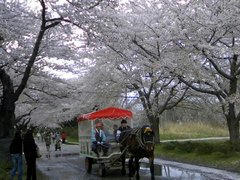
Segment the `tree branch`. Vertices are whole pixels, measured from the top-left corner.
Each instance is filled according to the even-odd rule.
[[[37,109],[37,107],[35,107],[32,109],[27,113],[17,117],[16,116],[15,123],[16,124],[22,120],[24,118],[31,115],[32,111],[35,111],[33,110]]]
[[[216,95],[216,96],[220,94],[220,92],[218,91],[213,91],[200,88],[196,87],[197,86],[191,85],[193,84],[187,81],[182,77],[179,75],[178,74],[178,79],[185,84],[191,88],[199,92],[205,93],[208,94]]]
[[[229,75],[219,68],[217,64],[209,57],[208,56],[205,50],[203,49],[202,48],[202,52],[204,56],[208,59],[215,69],[220,75],[230,80],[231,78],[232,80],[232,76]]]

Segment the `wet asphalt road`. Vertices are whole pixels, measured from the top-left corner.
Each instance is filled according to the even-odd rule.
[[[122,176],[120,170],[121,169],[109,170],[108,169],[107,173],[106,177],[99,177],[98,172],[98,166],[96,165],[93,166],[93,169],[91,174],[86,173],[85,167],[84,164],[84,159],[80,157],[72,156],[74,157],[65,157],[51,158],[49,159],[45,158],[38,161],[42,161],[38,164],[38,168],[42,173],[38,173],[39,178],[37,179],[42,180],[102,180],[100,179],[109,180],[120,180],[129,179],[127,175],[126,176]],[[140,170],[140,175],[142,179],[146,180],[150,179],[150,174],[149,170],[143,169]],[[159,179],[164,179],[159,176],[155,176],[156,180]]]
[[[74,155],[76,156],[58,157],[51,157],[50,159],[42,158],[38,160],[38,169],[43,173],[38,173],[38,180],[104,180],[113,180],[111,179],[118,180],[129,180],[129,176],[122,176],[120,170],[121,169],[113,170],[111,169],[107,170],[106,177],[101,178],[98,174],[98,166],[93,164],[93,169],[91,174],[88,174],[85,169],[84,158]],[[232,173],[219,170],[202,167],[197,167],[190,165],[182,164],[183,166],[182,168],[181,165],[171,162],[170,161],[171,165],[167,165],[168,161],[161,160],[164,164],[163,166],[155,165],[155,179],[168,180],[236,180],[240,179],[240,174]],[[140,174],[141,180],[150,180],[150,173],[149,169],[145,163],[142,163],[140,170]]]
[[[51,149],[51,158],[46,158],[46,149],[43,143],[39,142],[38,145],[42,153],[43,157],[37,160],[38,176],[38,180],[103,180],[120,180],[129,179],[127,175],[122,177],[120,169],[116,170],[107,170],[107,175],[103,178],[99,177],[98,172],[98,166],[94,165],[93,169],[91,174],[86,173],[84,162],[84,158],[79,156],[78,153],[79,147],[76,145],[62,145],[62,152],[54,151],[53,146]],[[236,180],[240,179],[240,174],[230,172],[216,169],[175,162],[170,161],[166,161],[161,159],[155,158],[155,179],[167,180]],[[146,180],[150,179],[150,173],[149,169],[146,164],[141,164],[140,173],[141,180]],[[159,165],[162,164],[163,166]]]

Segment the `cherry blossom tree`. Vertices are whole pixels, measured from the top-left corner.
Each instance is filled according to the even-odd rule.
[[[213,0],[207,1],[194,1],[190,0],[183,4],[178,4],[171,1],[165,1],[164,8],[169,14],[167,25],[167,29],[171,38],[166,55],[166,59],[169,63],[168,64],[169,71],[176,75],[180,81],[184,83],[196,91],[214,96],[218,100],[221,105],[223,113],[226,119],[229,131],[231,142],[239,142],[239,126],[240,114],[238,109],[239,105],[239,90],[238,85],[240,69],[239,48],[239,20],[238,16],[240,11],[240,5],[239,1],[232,0],[226,1],[217,1]]]
[[[40,25],[40,29],[37,33],[35,29],[37,26],[37,19],[32,19],[30,15],[35,16],[33,12],[27,12],[20,3],[10,2],[5,1],[1,3],[2,15],[2,24],[6,26],[2,35],[5,42],[1,45],[2,57],[1,56],[2,61],[0,71],[0,76],[2,88],[1,105],[0,110],[1,136],[5,137],[9,136],[11,131],[13,127],[13,122],[15,119],[14,111],[15,113],[15,103],[19,98],[25,88],[31,72],[34,63],[39,55],[40,47],[42,41],[46,32],[50,29],[56,26],[60,23],[61,18],[55,19],[48,18],[46,14],[46,6],[44,1],[40,1],[42,7]],[[11,76],[12,74],[16,74],[21,72],[22,76],[20,83],[18,83],[17,88],[13,83]],[[36,39],[30,37],[32,36],[36,36]],[[21,23],[24,19],[26,23]],[[11,38],[11,34],[16,35]],[[29,47],[32,47],[32,51]],[[22,69],[26,69],[22,71]],[[24,60],[29,59],[26,61]]]
[[[71,12],[73,12],[75,7],[72,5],[77,1],[64,1],[58,2],[54,0],[47,1],[43,0],[40,0],[32,2],[34,7],[29,7],[29,2],[7,1],[0,1],[0,8],[1,17],[0,24],[0,55],[1,59],[0,64],[0,99],[0,137],[5,137],[10,135],[16,119],[15,114],[16,105],[19,100],[24,98],[23,96],[34,99],[37,93],[32,93],[32,96],[29,95],[29,91],[37,91],[36,89],[41,87],[32,86],[29,80],[35,76],[48,77],[49,79],[50,74],[46,73],[46,67],[56,70],[69,71],[75,73],[79,72],[79,66],[81,66],[80,58],[81,54],[80,50],[82,45],[81,42],[83,36],[79,29],[83,30],[87,23],[88,14],[88,10],[93,9],[103,4],[108,1],[81,1],[80,12],[78,18],[82,20],[76,24],[71,19]],[[48,92],[47,92],[46,88],[42,89],[42,93],[54,95],[54,93]],[[61,66],[60,63],[52,63],[52,60],[61,62],[65,61]],[[25,114],[19,114],[20,117]],[[27,86],[29,90],[25,90]],[[67,65],[68,61],[71,64]],[[30,111],[32,108],[28,107]],[[75,25],[78,29],[74,28]]]
[[[126,94],[129,95],[133,94],[139,99],[146,116],[153,128],[156,135],[155,141],[158,143],[160,141],[159,136],[159,117],[163,112],[176,106],[184,97],[188,88],[176,78],[167,72],[164,68],[160,68],[159,63],[164,60],[162,57],[162,53],[165,49],[166,41],[164,41],[164,35],[158,34],[153,29],[147,13],[150,13],[152,7],[150,7],[144,12],[141,8],[139,3],[143,5],[148,5],[144,2],[139,2],[120,6],[118,10],[110,8],[96,13],[99,20],[88,34],[90,43],[89,52],[87,57],[93,61],[92,70],[88,72],[92,78],[85,80],[89,83],[94,82],[91,87],[94,91],[99,92],[105,91],[105,96],[111,94],[110,96],[117,92],[118,96]],[[118,92],[114,90],[118,88]]]

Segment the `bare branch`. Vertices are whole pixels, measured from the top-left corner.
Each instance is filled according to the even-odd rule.
[[[44,88],[40,89],[39,89],[35,87],[33,88],[34,87],[30,87],[27,89],[38,91],[50,96],[52,96],[60,99],[67,98],[66,94],[65,96],[60,96],[56,94],[50,93],[49,92],[44,90]]]
[[[15,122],[15,124],[19,123],[22,119],[26,117],[31,115],[32,111],[35,111],[33,110],[37,109],[37,107],[35,107],[32,109],[27,113],[20,116],[16,117]]]
[[[191,88],[199,92],[206,93],[206,94],[210,94],[218,96],[218,95],[221,93],[217,91],[213,91],[205,89],[204,89],[194,86],[192,82],[190,82],[186,81],[183,77],[179,76],[178,75],[178,79],[185,84]]]
[[[229,75],[222,70],[213,60],[213,59],[210,58],[204,49],[202,49],[202,52],[204,56],[208,59],[215,69],[220,75],[230,80],[231,78],[232,80],[232,76]]]

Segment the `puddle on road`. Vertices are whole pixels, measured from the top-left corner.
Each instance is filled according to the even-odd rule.
[[[154,167],[155,177],[156,180],[227,180],[229,178],[225,178],[220,175],[207,173],[201,173],[194,171],[192,171],[187,169],[183,169],[176,167],[168,165],[156,165],[155,163]],[[121,176],[121,174],[120,170],[109,170],[106,176],[107,177],[101,178],[98,176],[97,172],[93,172],[93,174],[89,176],[90,175],[86,175],[84,179],[95,180],[99,179],[104,180],[112,180],[112,179],[116,180],[120,180],[129,179],[127,175],[125,176]],[[148,163],[141,163],[140,168],[140,179],[146,180],[150,180],[150,169]],[[125,169],[128,170],[128,169],[129,168]]]
[[[230,180],[227,178],[225,178],[221,175],[210,173],[202,173],[194,171],[192,171],[188,169],[184,169],[168,165],[156,165],[155,163],[154,168],[155,176],[159,177],[160,175],[161,179],[178,180],[222,180],[226,179]],[[145,176],[150,176],[150,171],[149,164],[147,163],[141,163],[140,169],[140,173],[143,174],[145,174]]]

